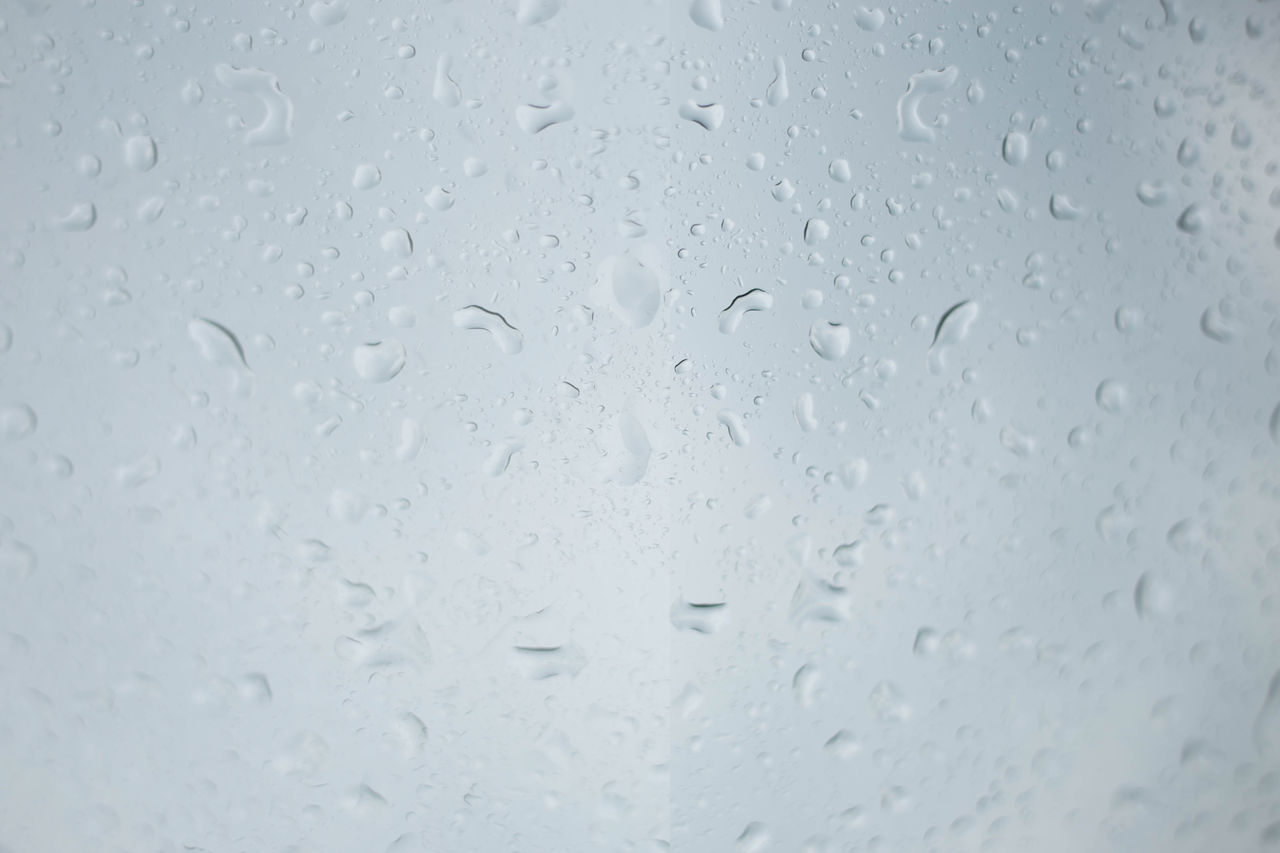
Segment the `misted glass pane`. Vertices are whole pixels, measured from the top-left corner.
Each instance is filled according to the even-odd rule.
[[[0,851],[572,853],[1247,851],[1280,847],[1280,2],[1178,0],[867,4],[837,0],[7,0],[0,11]]]

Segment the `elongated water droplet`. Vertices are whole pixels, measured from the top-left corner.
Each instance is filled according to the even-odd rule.
[[[443,106],[451,108],[457,106],[461,101],[461,90],[459,86],[450,75],[452,64],[452,57],[447,53],[443,53],[438,57],[432,91],[433,98]]]
[[[500,314],[476,305],[469,305],[455,312],[453,316],[453,322],[456,327],[463,329],[485,331],[489,333],[493,341],[503,353],[510,355],[519,353],[523,347],[523,335]]]
[[[642,328],[650,324],[656,316],[661,303],[660,283],[657,274],[642,263],[625,256],[613,256],[602,263],[601,274],[609,289],[615,311],[631,328]]]
[[[1270,680],[1262,705],[1255,719],[1253,730],[1255,744],[1260,754],[1269,759],[1280,759],[1280,671],[1276,671]]]
[[[721,629],[728,621],[728,611],[726,602],[698,603],[689,602],[682,598],[675,601],[671,607],[670,616],[672,624],[676,629],[705,634],[712,634]]]
[[[729,410],[722,410],[717,415],[717,420],[727,429],[730,440],[739,447],[746,447],[750,441],[750,436],[741,417],[737,414]]]
[[[781,105],[789,99],[790,94],[785,59],[781,56],[776,56],[773,63],[774,71],[774,78],[767,88],[766,99],[769,105],[776,107]]]
[[[718,326],[720,332],[724,334],[732,334],[737,330],[746,314],[755,311],[767,311],[773,307],[773,297],[767,292],[758,288],[754,288],[735,297],[732,301],[720,314]]]
[[[547,104],[522,104],[516,108],[516,120],[521,129],[530,134],[537,134],[557,124],[569,121],[575,114],[573,107],[563,100],[557,100]]]
[[[705,130],[712,131],[717,130],[723,123],[725,116],[725,108],[717,103],[700,103],[693,100],[689,100],[682,103],[678,110],[680,117],[693,122]]]

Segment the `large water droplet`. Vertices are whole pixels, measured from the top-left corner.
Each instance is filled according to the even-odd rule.
[[[899,100],[897,109],[899,137],[905,141],[914,142],[933,142],[937,136],[934,128],[926,124],[919,111],[925,96],[947,90],[956,82],[959,72],[956,66],[949,66],[942,69],[922,71],[911,76],[906,90]]]
[[[352,351],[352,361],[355,372],[363,380],[374,383],[384,383],[390,381],[402,371],[407,361],[407,351],[402,343],[394,339],[387,339],[382,341],[367,343],[356,346]]]
[[[1012,166],[1020,166],[1025,162],[1029,154],[1029,141],[1027,135],[1018,131],[1011,131],[1005,136],[1002,147],[1002,155],[1005,162]]]
[[[758,288],[754,288],[735,297],[732,301],[720,314],[718,325],[719,331],[724,334],[731,334],[737,330],[746,314],[755,311],[767,311],[773,307],[773,297],[767,292]]]
[[[25,438],[35,432],[38,421],[35,411],[29,406],[23,403],[0,404],[0,439],[13,441]]]
[[[722,8],[722,0],[692,0],[689,11],[690,17],[695,24],[710,31],[717,32],[723,29],[725,23]]]
[[[824,321],[817,321],[811,325],[809,336],[809,342],[814,352],[825,360],[834,361],[845,357],[850,349],[852,337],[849,327],[841,323]]]
[[[641,328],[650,324],[655,318],[661,303],[659,277],[643,263],[624,256],[613,256],[602,264],[601,274],[609,289],[615,311],[631,328]]]
[[[558,13],[562,4],[562,0],[519,0],[516,13],[516,22],[527,27],[548,21]]]
[[[519,353],[523,347],[523,335],[500,314],[476,305],[469,305],[455,312],[453,316],[453,322],[456,327],[463,329],[485,331],[489,333],[493,341],[503,353],[510,355]]]
[[[141,135],[128,138],[124,144],[124,158],[126,165],[135,170],[141,172],[148,171],[156,165],[157,159],[157,147],[154,139],[149,136]]]
[[[450,75],[452,59],[448,53],[443,53],[438,57],[432,91],[433,98],[444,107],[456,107],[461,101],[461,89]]]

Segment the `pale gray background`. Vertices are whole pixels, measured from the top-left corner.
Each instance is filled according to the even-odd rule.
[[[1280,598],[1280,2],[847,3],[812,0],[155,2],[0,1],[0,851],[50,851],[570,851],[1245,851],[1280,846]],[[757,287],[756,312],[722,316],[735,297]]]

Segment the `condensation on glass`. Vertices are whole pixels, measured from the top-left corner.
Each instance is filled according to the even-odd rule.
[[[0,827],[0,851],[369,851],[445,853],[983,851],[1246,851],[1280,846],[1280,3],[1077,0],[993,4],[863,0],[383,0],[13,0],[0,5]]]

